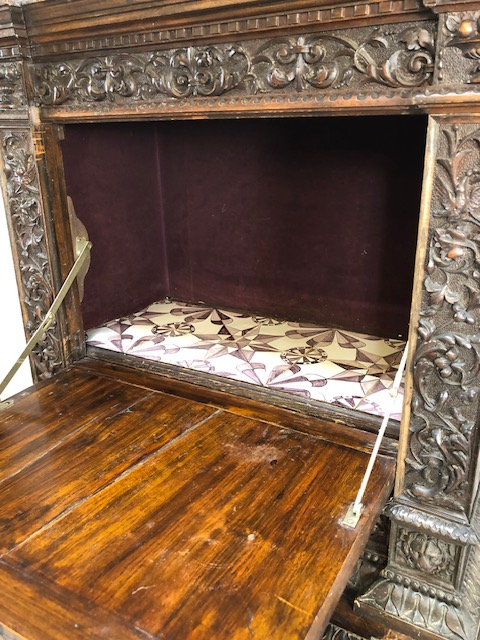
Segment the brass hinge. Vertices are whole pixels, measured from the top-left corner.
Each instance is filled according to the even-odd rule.
[[[32,136],[34,149],[35,157],[38,160],[42,159],[45,154],[45,146],[42,131],[34,131]]]

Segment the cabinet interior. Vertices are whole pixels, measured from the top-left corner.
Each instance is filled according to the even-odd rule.
[[[384,372],[390,376],[398,364],[401,342],[407,335],[416,244],[426,126],[425,117],[378,117],[225,119],[66,125],[62,149],[67,186],[78,216],[86,226],[94,246],[82,306],[84,325],[87,330],[135,313],[167,297],[188,310],[191,303],[300,324],[396,340],[399,356],[391,357]],[[356,365],[340,365],[347,371],[358,368],[359,353],[353,342],[349,347]],[[309,344],[319,348],[326,344],[314,337]]]

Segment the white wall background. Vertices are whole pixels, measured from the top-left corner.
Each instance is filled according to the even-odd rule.
[[[0,195],[0,380],[2,380],[19,356],[26,342],[21,313],[8,229],[3,199]],[[32,379],[28,359],[22,366],[1,396],[2,400],[24,389],[32,384]]]

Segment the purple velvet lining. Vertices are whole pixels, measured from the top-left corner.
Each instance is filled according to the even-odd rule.
[[[165,295],[182,300],[240,309],[301,321],[311,321],[384,336],[405,335],[409,315],[425,137],[426,119],[415,117],[186,121],[113,125],[69,125],[63,147],[67,184],[78,214],[88,228],[94,245],[91,271],[87,277],[83,316],[87,327],[136,310]]]

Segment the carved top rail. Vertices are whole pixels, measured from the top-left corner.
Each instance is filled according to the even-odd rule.
[[[195,0],[127,3],[123,0],[78,0],[74,2],[47,0],[37,3],[0,9],[0,118],[27,117],[27,106],[39,107],[41,120],[62,122],[87,119],[137,119],[208,116],[216,112],[228,115],[340,113],[404,113],[418,111],[430,113],[470,113],[480,100],[480,4],[455,1],[455,13],[443,13],[444,0],[378,0],[356,2],[333,0],[273,2]]]

